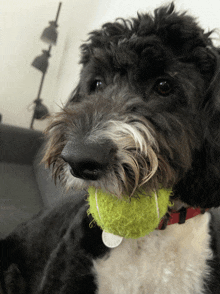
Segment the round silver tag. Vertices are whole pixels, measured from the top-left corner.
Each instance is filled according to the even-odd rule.
[[[110,248],[114,248],[118,247],[121,243],[123,239],[123,237],[116,235],[103,231],[102,234],[102,240],[105,245],[106,246]]]

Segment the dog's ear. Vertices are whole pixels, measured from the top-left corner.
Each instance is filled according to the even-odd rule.
[[[199,188],[200,186],[201,206],[206,207],[216,207],[220,206],[220,49],[212,47],[207,48],[211,54],[215,57],[215,67],[213,73],[206,91],[205,98],[203,102],[204,120],[204,144],[202,150],[200,154],[200,160],[202,163],[199,168],[205,171],[198,171],[199,175],[198,182],[200,181]]]
[[[196,151],[193,158],[192,167],[188,172],[183,179],[178,182],[174,189],[175,195],[179,196],[182,201],[194,207],[208,208],[220,206],[220,50],[212,46],[211,48],[205,48],[201,51],[197,51],[197,60],[199,64],[200,71],[203,76],[207,88],[200,105],[201,123],[201,127],[203,130],[203,144],[200,150]],[[202,59],[202,54],[206,58]],[[210,63],[206,63],[208,59]]]
[[[204,109],[205,111],[205,116],[207,120],[206,123],[206,127],[204,135],[205,137],[206,147],[209,157],[210,168],[213,172],[218,178],[220,183],[220,49],[210,48],[210,49],[216,58],[216,69],[206,93]]]

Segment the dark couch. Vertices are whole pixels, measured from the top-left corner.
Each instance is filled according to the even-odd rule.
[[[60,198],[70,196],[65,194],[60,186],[55,186],[51,178],[50,173],[40,162],[42,157],[42,147],[44,143],[44,137],[42,133],[38,131],[11,126],[3,124],[0,124],[0,237],[12,231],[16,226],[18,224],[30,218],[42,208],[45,206],[52,206]]]

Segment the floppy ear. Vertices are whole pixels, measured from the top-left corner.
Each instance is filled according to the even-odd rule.
[[[220,206],[220,60],[219,49],[213,47],[209,47],[206,54],[211,54],[213,58],[209,59],[212,63],[212,65],[214,60],[214,68],[207,63],[207,58],[201,59],[203,68],[209,69],[204,73],[200,70],[201,74],[203,74],[205,83],[207,80],[207,89],[199,110],[203,119],[201,122],[201,127],[204,131],[202,148],[196,151],[193,158],[192,167],[182,180],[175,186],[174,191],[175,196],[178,196],[184,202],[195,207],[208,208]]]
[[[216,58],[216,70],[206,94],[206,104],[204,108],[206,115],[207,120],[207,124],[204,135],[205,139],[206,148],[207,156],[207,173],[214,177],[215,181],[213,184],[213,193],[215,188],[218,195],[216,193],[216,205],[218,202],[218,206],[220,206],[220,54],[220,49],[216,49],[212,48],[214,49],[210,49]]]
[[[210,49],[215,56],[216,58],[216,70],[208,89],[206,93],[206,97],[205,100],[206,104],[204,107],[208,119],[207,123],[207,127],[205,135],[206,140],[208,141],[211,146],[219,151],[220,149],[220,50],[219,48],[215,49]],[[220,166],[218,166],[219,170]]]

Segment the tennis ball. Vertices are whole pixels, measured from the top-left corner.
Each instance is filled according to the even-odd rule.
[[[90,186],[88,190],[89,195],[88,200],[90,208],[89,207],[88,213],[92,215],[98,226],[99,226],[106,232],[121,236],[127,238],[137,238],[145,236],[157,228],[161,219],[167,213],[168,206],[172,206],[168,198],[173,190],[167,189],[161,189],[156,192],[157,200],[154,194],[150,195],[143,192],[139,192],[138,197],[131,197],[125,196],[120,200],[116,196]]]

